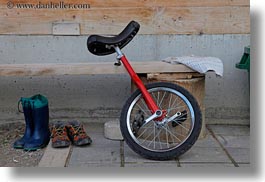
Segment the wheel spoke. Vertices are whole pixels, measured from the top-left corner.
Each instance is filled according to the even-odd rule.
[[[157,96],[158,94],[157,98],[157,102],[156,102],[158,106],[159,100],[159,95],[160,91],[158,91]]]
[[[172,110],[174,107],[175,109],[184,107],[188,106],[182,101],[184,100],[180,100],[180,101],[176,103],[176,106],[174,101],[174,104],[171,105]],[[182,103],[185,105],[180,105]]]
[[[178,98],[177,96],[171,106],[171,107],[174,106],[175,103]]]
[[[179,108],[185,108],[187,106],[182,105],[184,106],[180,106],[172,108],[167,109],[168,113],[169,112],[173,110],[179,110]]]
[[[172,94],[170,94],[170,96],[168,108],[171,108],[171,106]]]
[[[162,97],[160,102],[158,106],[159,106],[160,109],[161,107],[161,105],[164,99],[166,92],[164,92],[164,95]]]
[[[145,127],[144,131],[136,138],[140,138],[148,129],[153,128],[151,127]],[[144,128],[143,126],[142,128]]]
[[[153,147],[155,150],[155,140],[156,138],[155,133],[156,129],[155,124],[153,128],[154,130],[154,147]]]
[[[156,135],[155,134],[155,128],[154,130],[154,136],[153,140],[149,143],[148,148],[152,143],[153,141],[154,143],[154,149],[155,147],[155,140],[157,136],[161,133],[161,131],[160,129]]]
[[[146,104],[144,100],[145,99],[141,99],[142,104],[145,106],[146,110],[146,111],[150,112],[149,116],[150,114],[151,116],[151,112],[147,105]]]
[[[160,145],[160,149],[162,149],[162,144],[159,136],[158,135],[158,140]]]
[[[172,136],[181,142],[181,141],[177,136],[172,133],[168,127],[168,125],[165,127],[167,128],[163,127],[163,128],[167,130],[171,135],[169,136]]]
[[[179,122],[176,123],[184,129],[184,130],[189,131],[189,129],[187,129],[187,128],[183,126],[183,124]]]
[[[144,138],[142,143],[140,144],[143,144],[146,140],[148,138],[152,135],[152,132],[150,132],[150,134],[146,137]]]
[[[145,113],[145,115],[149,116],[145,110],[143,109],[142,108],[139,104],[136,104],[136,105],[139,109]]]
[[[168,131],[166,129],[166,137],[167,147],[169,148],[168,135]]]

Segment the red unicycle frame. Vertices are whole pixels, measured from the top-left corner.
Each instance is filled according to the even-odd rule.
[[[152,120],[154,119],[158,120],[162,120],[166,113],[164,112],[166,111],[161,111],[160,109],[155,102],[152,97],[147,90],[145,86],[130,64],[125,55],[121,52],[120,48],[116,46],[117,47],[114,47],[117,54],[117,60],[122,62],[124,66],[129,74],[131,78],[139,90],[140,90],[147,105],[153,115],[149,118],[148,119],[148,120]]]

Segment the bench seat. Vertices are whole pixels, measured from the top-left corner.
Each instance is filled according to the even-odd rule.
[[[59,64],[55,63],[33,64],[0,64],[0,76],[39,76],[60,75],[76,75],[99,74],[122,74],[127,72],[123,66],[114,66],[113,62],[98,62],[96,63],[67,63]],[[196,72],[189,68],[184,65],[178,64],[180,65],[171,65],[171,64],[159,61],[148,61],[140,62],[136,61],[131,63],[132,67],[135,69],[136,73],[140,74],[153,73],[173,73],[180,72],[184,73],[189,72]]]

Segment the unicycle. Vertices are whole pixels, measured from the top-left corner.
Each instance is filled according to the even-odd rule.
[[[118,66],[123,65],[138,89],[130,96],[123,107],[120,118],[120,129],[125,141],[131,149],[140,155],[146,158],[156,160],[167,160],[179,157],[181,155],[190,149],[197,140],[201,130],[202,120],[201,112],[198,104],[195,98],[187,90],[180,86],[175,84],[164,82],[160,82],[144,85],[131,66],[125,55],[122,53],[121,49],[127,45],[134,37],[140,29],[140,25],[136,21],[131,21],[120,34],[116,36],[108,37],[97,35],[92,35],[88,37],[87,44],[88,50],[93,54],[100,56],[108,55],[113,53],[117,53],[117,62],[113,65]]]

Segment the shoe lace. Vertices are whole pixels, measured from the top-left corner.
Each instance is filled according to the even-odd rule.
[[[59,137],[63,137],[64,135],[64,127],[55,128],[55,126],[52,131],[52,137],[58,136]]]
[[[74,135],[86,136],[86,132],[84,130],[83,126],[79,125],[75,126],[72,126],[74,131]]]

